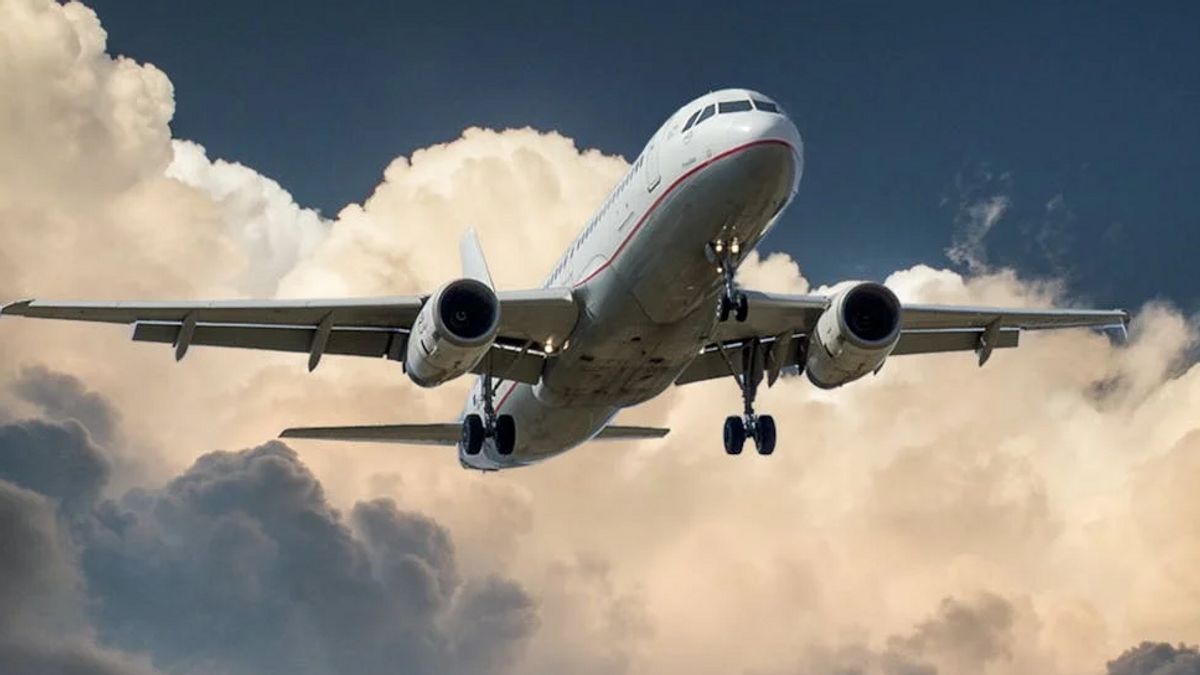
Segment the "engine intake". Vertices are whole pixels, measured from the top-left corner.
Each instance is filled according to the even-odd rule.
[[[807,352],[806,371],[810,381],[820,388],[834,388],[855,380],[879,368],[897,344],[901,330],[901,305],[892,291],[882,284],[865,282],[846,289],[835,296],[830,306],[820,317],[811,335]]]
[[[475,367],[491,347],[498,331],[500,316],[500,306],[494,291],[481,281],[467,278],[450,282],[437,291],[425,304],[416,319],[409,337],[405,362],[407,374],[417,384],[424,387],[433,387],[465,374]]]

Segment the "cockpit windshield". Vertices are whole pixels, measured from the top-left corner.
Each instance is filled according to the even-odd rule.
[[[716,114],[738,113],[756,110],[763,112],[777,114],[783,114],[778,105],[770,101],[757,98],[753,98],[749,100],[743,99],[721,101],[714,105],[710,104],[693,112],[688,118],[682,130],[685,133]]]
[[[782,114],[776,103],[760,99],[753,99],[754,105],[758,110],[766,112]]]

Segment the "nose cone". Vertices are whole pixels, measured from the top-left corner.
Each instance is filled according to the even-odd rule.
[[[803,171],[804,161],[802,137],[794,124],[785,114],[756,111],[741,114],[729,115],[729,125],[725,133],[732,148],[758,143],[781,142],[791,148],[790,160],[793,164],[794,176],[792,191],[797,187]]]

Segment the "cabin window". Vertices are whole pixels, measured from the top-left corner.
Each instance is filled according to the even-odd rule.
[[[738,100],[736,101],[723,101],[718,104],[718,113],[724,113],[742,112],[752,110],[750,102],[746,100]]]

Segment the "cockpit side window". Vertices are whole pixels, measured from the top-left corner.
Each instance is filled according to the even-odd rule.
[[[714,105],[710,104],[705,107],[701,112],[699,116],[696,121],[696,125],[698,125],[715,114],[715,109]]]
[[[701,112],[698,108],[688,119],[686,123],[683,128],[684,132],[688,131],[695,123],[697,119]]]
[[[753,99],[754,105],[758,110],[771,113],[780,113],[778,106],[772,102],[759,99]]]
[[[734,101],[723,101],[718,103],[718,113],[724,113],[742,112],[752,110],[750,102],[746,100],[736,100]]]

